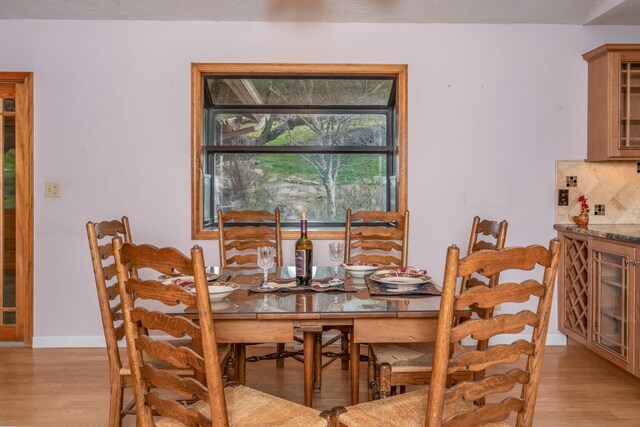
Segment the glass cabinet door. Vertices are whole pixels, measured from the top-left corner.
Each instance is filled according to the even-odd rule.
[[[620,149],[640,148],[640,63],[636,62],[621,62],[620,89]]]
[[[612,244],[613,248],[608,248],[606,243],[599,245],[594,243],[592,249],[593,296],[592,309],[593,318],[591,334],[591,341],[609,353],[613,354],[624,361],[630,361],[630,355],[631,347],[629,331],[629,275],[627,260],[633,257],[634,249]],[[625,249],[629,249],[629,253],[625,253]]]
[[[15,194],[16,174],[15,149],[16,119],[15,90],[13,84],[0,84],[0,157],[3,167],[3,173],[0,177],[0,267],[0,340],[15,340],[17,336],[17,300],[16,277],[16,259]]]

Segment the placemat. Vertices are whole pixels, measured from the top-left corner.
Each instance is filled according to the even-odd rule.
[[[436,284],[431,279],[424,284],[412,287],[405,290],[398,289],[404,285],[401,285],[388,286],[373,280],[367,275],[365,279],[370,295],[375,296],[375,295],[388,296],[399,296],[397,295],[407,296],[442,295]]]
[[[328,284],[332,278],[313,279],[311,286],[297,286],[295,278],[284,278],[270,279],[269,282],[273,288],[267,289],[260,289],[259,287],[262,282],[262,278],[256,278],[250,283],[248,290],[250,292],[266,293],[273,292],[307,292],[311,291],[318,292],[330,292],[334,291],[347,292],[355,292],[357,291],[353,285],[351,278],[345,278],[342,284],[322,287],[320,284]]]

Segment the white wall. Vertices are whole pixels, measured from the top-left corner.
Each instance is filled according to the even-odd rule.
[[[546,243],[554,236],[554,160],[559,159],[583,159],[586,153],[586,66],[581,54],[605,42],[640,42],[639,27],[597,27],[517,25],[427,25],[158,22],[44,21],[0,21],[3,37],[0,47],[0,71],[34,71],[35,93],[35,346],[101,344],[101,328],[84,226],[87,221],[129,215],[136,240],[175,246],[185,251],[194,243],[190,238],[190,62],[408,63],[409,67],[409,207],[411,211],[410,264],[427,267],[435,278],[441,279],[446,248],[452,242],[465,247],[472,216],[478,215],[509,220],[508,245]],[[55,180],[62,182],[62,199],[44,199],[44,181]],[[218,263],[216,241],[201,241],[209,265]],[[327,260],[323,242],[317,242],[321,260]],[[549,333],[557,333],[555,316]]]

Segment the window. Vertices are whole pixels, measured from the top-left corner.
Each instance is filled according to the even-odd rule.
[[[306,211],[312,236],[316,238],[338,238],[342,236],[346,209],[363,210],[403,211],[406,207],[406,104],[407,70],[405,65],[192,64],[192,228],[194,238],[217,238],[216,210],[280,209],[283,227],[297,226],[302,210]],[[285,232],[284,238],[293,238],[297,231]]]

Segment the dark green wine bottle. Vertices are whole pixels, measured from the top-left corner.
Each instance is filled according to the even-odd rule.
[[[301,237],[296,241],[295,248],[295,255],[296,277],[297,285],[310,285],[312,277],[312,267],[313,245],[311,240],[307,236],[307,227],[306,212],[302,211],[301,228]]]

